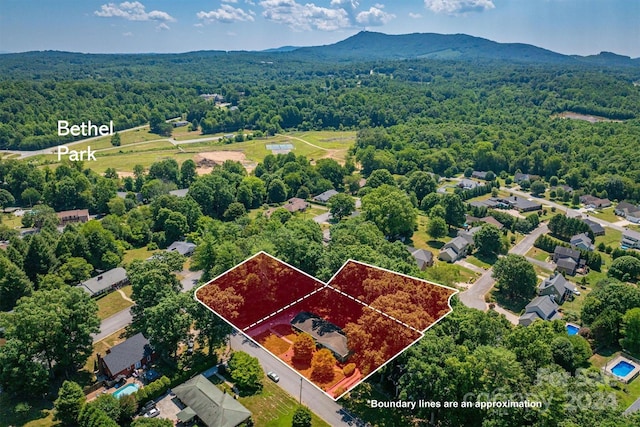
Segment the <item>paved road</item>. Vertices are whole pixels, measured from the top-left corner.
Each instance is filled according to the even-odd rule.
[[[101,321],[100,332],[93,335],[93,342],[95,343],[103,339],[121,329],[129,325],[132,320],[132,316],[129,307]]]
[[[491,290],[495,283],[495,281],[492,276],[492,269],[488,269],[472,286],[465,291],[459,294],[459,299],[464,305],[481,310],[486,311],[487,307],[485,300],[485,295]],[[546,224],[541,224],[532,232],[517,244],[509,250],[509,253],[520,255],[526,254],[531,248],[536,239],[542,234],[548,232],[548,228]]]
[[[129,307],[117,313],[102,321],[100,327],[100,332],[93,335],[93,342],[95,343],[101,340],[127,326],[132,322],[132,316]],[[202,275],[203,271],[194,271],[196,272],[187,271],[184,278],[181,282],[183,287],[183,292],[186,292],[193,288]]]
[[[231,336],[230,343],[231,347],[235,350],[240,350],[258,358],[265,372],[272,371],[276,372],[280,378],[278,385],[298,400],[300,395],[301,381],[302,377],[277,358],[261,348],[240,333]],[[348,426],[348,417],[341,406],[316,388],[304,379],[302,381],[302,403],[332,426]]]

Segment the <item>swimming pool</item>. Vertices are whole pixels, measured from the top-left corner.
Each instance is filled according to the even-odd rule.
[[[574,335],[578,334],[580,328],[578,326],[571,324],[567,323],[569,324],[566,324],[566,327],[568,335]]]
[[[112,393],[114,397],[119,398],[123,396],[129,395],[134,393],[139,390],[139,386],[138,385],[134,383],[130,383],[120,388],[114,392]]]
[[[618,362],[611,370],[612,373],[619,377],[623,378],[633,371],[635,367],[630,363],[626,361],[622,360],[623,361]]]

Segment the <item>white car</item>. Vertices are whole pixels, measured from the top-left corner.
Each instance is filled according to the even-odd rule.
[[[144,414],[144,417],[150,418],[157,417],[160,413],[160,411],[155,407],[154,407]]]
[[[277,383],[278,381],[279,383],[279,377],[275,372],[271,371],[270,370],[267,374],[268,377],[273,381]]]

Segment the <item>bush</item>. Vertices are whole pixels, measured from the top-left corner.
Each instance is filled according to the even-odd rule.
[[[343,372],[346,377],[352,376],[355,371],[356,365],[353,363],[349,363],[343,368]],[[337,393],[340,394],[342,393]]]
[[[149,401],[155,399],[163,394],[169,387],[171,383],[168,377],[164,376],[142,388],[135,393],[135,397],[139,404],[142,405],[146,404]]]

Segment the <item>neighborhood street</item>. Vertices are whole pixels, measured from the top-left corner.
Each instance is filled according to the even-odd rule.
[[[332,426],[349,426],[349,417],[344,410],[339,404],[319,390],[305,379],[301,381],[302,377],[285,364],[281,360],[264,350],[239,332],[235,332],[230,337],[230,346],[235,350],[240,350],[258,358],[265,372],[272,371],[278,374],[280,378],[278,385],[298,400],[300,395],[301,383],[302,385],[302,403],[312,411]]]
[[[485,311],[487,307],[485,300],[485,296],[491,289],[495,283],[495,281],[492,276],[492,269],[487,269],[482,275],[472,286],[465,291],[459,294],[459,298],[462,303],[469,307]],[[548,232],[548,228],[546,224],[540,224],[537,228],[517,244],[508,251],[512,254],[524,255],[532,248],[535,241],[540,235]],[[513,319],[508,316],[507,317],[513,324]]]

